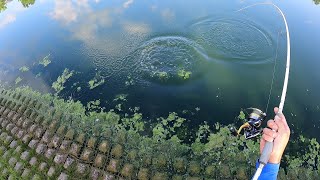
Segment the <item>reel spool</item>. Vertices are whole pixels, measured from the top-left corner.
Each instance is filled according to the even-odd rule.
[[[262,130],[260,127],[262,123],[263,119],[264,121],[266,117],[266,113],[265,113],[259,109],[255,108],[248,108],[249,110],[253,110],[252,111],[249,115],[249,116],[246,120],[246,121],[238,130],[234,127],[230,128],[230,130],[234,136],[239,136],[243,128],[245,138],[248,139],[255,137],[261,134]]]

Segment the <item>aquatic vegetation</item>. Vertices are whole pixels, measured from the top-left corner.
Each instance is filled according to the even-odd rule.
[[[243,121],[244,119],[245,121],[245,113],[242,111],[241,110],[239,116],[238,114],[238,119]]]
[[[127,101],[128,94],[120,94],[116,95],[116,97],[112,100],[115,101]]]
[[[96,73],[95,77],[91,80],[89,82],[88,81],[89,87],[91,90],[105,83],[105,81],[102,76],[98,73]]]
[[[179,179],[183,178],[208,179],[219,179],[228,177],[232,179],[247,179],[252,176],[259,153],[258,140],[245,141],[243,137],[235,137],[231,135],[228,127],[216,123],[214,131],[205,123],[199,127],[196,141],[189,145],[184,143],[174,134],[181,126],[186,121],[175,113],[170,113],[167,118],[159,118],[159,123],[154,125],[152,137],[143,135],[144,131],[143,115],[139,113],[125,117],[112,111],[88,111],[81,103],[70,100],[66,101],[50,94],[41,94],[27,87],[12,90],[0,90],[0,162],[1,172],[0,178],[6,179],[11,178],[36,178],[51,177],[57,178],[81,176],[85,179],[96,177],[103,178],[107,177],[138,178],[136,177]],[[320,144],[314,139],[309,139],[302,136],[289,142],[288,151],[285,156],[283,165],[287,164],[285,172],[282,166],[278,178],[282,179],[286,178],[295,179],[299,177],[305,179],[315,179],[319,175],[317,170],[320,166],[318,162]],[[106,152],[110,152],[110,156],[105,156]],[[203,134],[209,134],[207,139]],[[200,139],[207,140],[201,143]],[[94,103],[98,106],[99,102]]]
[[[117,111],[122,111],[122,104],[117,104],[115,107],[115,109],[119,110]]]
[[[91,111],[96,110],[101,110],[100,103],[101,105],[101,101],[100,100],[96,100],[94,101],[90,101],[88,102],[86,107],[88,111],[89,110]]]
[[[135,85],[135,83],[131,76],[127,76],[127,81],[126,79],[125,84],[126,86],[130,86]]]
[[[43,74],[40,72],[38,74],[37,73],[35,77],[38,78]]]
[[[192,73],[191,71],[187,71],[183,69],[182,69],[178,71],[178,76],[183,79],[185,80],[189,79]]]
[[[134,114],[131,118],[127,117],[123,118],[122,121],[123,126],[127,129],[131,131],[137,132],[141,132],[145,130],[144,129],[145,123],[143,121],[143,117],[141,113],[134,113]]]
[[[135,113],[137,113],[140,109],[140,107],[133,107],[135,108],[129,107],[129,111]]]
[[[51,63],[50,54],[49,54],[41,60],[39,62],[40,65],[43,65],[43,67],[46,67]]]
[[[22,78],[20,76],[16,78],[15,82],[16,86],[18,84],[22,81]]]
[[[206,121],[205,121],[203,125],[200,125],[198,130],[196,134],[197,140],[197,141],[201,142],[199,141],[207,140],[207,138],[210,133],[210,127]]]
[[[161,81],[163,82],[168,80],[169,78],[169,74],[167,72],[163,71],[162,72],[158,71],[156,72],[154,72],[152,76],[155,77],[156,77]]]
[[[24,72],[25,72],[29,71],[29,67],[25,66],[23,66],[19,68],[19,71]]]
[[[73,76],[74,72],[75,71],[69,71],[69,69],[65,68],[62,74],[62,75],[59,76],[55,82],[53,82],[52,87],[56,92],[56,94],[58,94],[65,88],[64,85],[67,81],[67,80]]]
[[[152,130],[153,134],[153,138],[154,138],[158,141],[166,140],[166,139],[170,138],[175,135],[177,129],[181,127],[182,125],[186,120],[187,119],[179,117],[177,113],[173,112],[171,114],[170,112],[167,118],[164,118],[162,117],[157,120],[161,122],[157,124],[156,125]]]

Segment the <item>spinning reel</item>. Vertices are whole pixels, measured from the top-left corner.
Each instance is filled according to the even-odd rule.
[[[249,115],[249,116],[246,120],[246,121],[238,130],[234,127],[230,128],[230,132],[231,131],[233,135],[237,136],[241,134],[242,128],[244,131],[244,135],[246,139],[249,139],[257,136],[261,133],[262,129],[260,127],[262,123],[263,119],[264,121],[266,117],[266,113],[265,113],[259,109],[255,108],[248,108],[249,110],[253,110],[252,111]]]

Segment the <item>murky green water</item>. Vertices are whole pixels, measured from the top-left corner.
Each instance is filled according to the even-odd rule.
[[[13,86],[27,85],[44,92],[54,92],[51,86],[67,67],[74,75],[68,79],[59,95],[65,98],[72,98],[86,102],[99,99],[106,108],[115,108],[118,102],[112,101],[117,94],[127,94],[128,101],[118,110],[124,113],[131,107],[139,106],[144,115],[152,119],[166,115],[170,112],[176,112],[191,119],[190,124],[200,124],[206,121],[212,124],[216,122],[231,123],[241,108],[252,107],[266,109],[276,52],[278,56],[275,82],[268,110],[269,117],[272,117],[272,108],[278,105],[283,82],[286,52],[286,40],[284,23],[278,12],[270,6],[258,6],[238,12],[237,10],[260,1],[189,1],[149,1],[145,0],[111,1],[53,1],[39,0],[27,8],[23,7],[18,0],[7,3],[7,9],[0,14],[0,79],[2,85]],[[320,7],[311,0],[304,1],[276,2],[287,16],[292,42],[292,67],[286,104],[284,110],[294,132],[298,133],[302,131],[311,136],[320,137],[318,132],[320,125],[320,79],[318,47],[320,46],[320,22],[318,18],[320,14]],[[46,57],[52,62],[38,63]]]

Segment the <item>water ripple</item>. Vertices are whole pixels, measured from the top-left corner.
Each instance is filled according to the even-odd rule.
[[[217,60],[236,62],[250,64],[264,63],[272,60],[274,53],[274,35],[273,35],[261,26],[249,19],[238,14],[234,16],[216,17],[207,17],[194,23],[190,27],[191,35],[197,40],[195,41],[207,49],[208,54],[212,59]]]
[[[192,73],[190,79],[179,82],[186,82],[199,78],[204,72],[203,66],[207,60],[207,55],[202,47],[191,40],[185,37],[177,36],[163,36],[161,37],[156,37],[149,40],[144,43],[140,47],[138,51],[133,59],[136,59],[139,64],[137,64],[137,70],[141,76],[145,79],[149,81],[165,84],[173,84],[179,81],[178,72],[182,70]],[[167,77],[164,79],[159,78],[156,73],[164,73]]]

